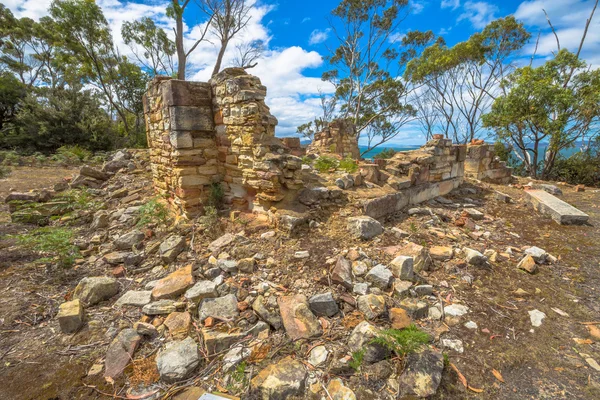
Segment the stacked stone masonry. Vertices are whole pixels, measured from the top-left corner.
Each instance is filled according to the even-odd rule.
[[[159,193],[168,197],[183,214],[190,216],[202,213],[216,185],[220,185],[225,193],[225,201],[234,208],[247,209],[266,209],[272,201],[282,200],[287,189],[301,188],[301,159],[291,154],[291,150],[279,139],[275,137],[276,118],[271,115],[264,101],[266,90],[258,78],[250,75],[240,68],[229,68],[216,75],[209,83],[174,80],[166,77],[157,77],[150,84],[144,99],[144,108],[148,142],[150,149],[154,185]]]
[[[329,154],[356,159],[360,158],[360,154],[357,139],[355,126],[350,120],[338,119],[329,123],[325,129],[315,134],[312,142],[307,149],[307,153],[312,154]]]
[[[481,144],[469,144],[467,147],[467,157],[465,161],[465,172],[467,176],[486,182],[502,184],[510,183],[512,179],[512,168],[507,167],[505,162],[499,160],[495,153],[493,145],[483,143]]]

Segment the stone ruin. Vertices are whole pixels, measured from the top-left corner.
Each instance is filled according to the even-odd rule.
[[[300,189],[328,193],[323,187],[323,177],[308,172],[311,168],[303,168],[301,157],[304,153],[298,138],[275,138],[276,120],[265,103],[266,89],[257,77],[250,75],[242,68],[227,68],[207,82],[191,82],[157,76],[151,83],[144,98],[144,109],[154,185],[158,193],[164,196],[187,217],[192,217],[203,213],[206,205],[212,204],[216,193],[224,193],[223,200],[230,208],[265,213],[290,193],[292,200],[297,200]],[[456,145],[441,135],[436,136],[418,150],[398,153],[389,160],[359,161],[358,173],[344,175],[330,183],[333,190],[348,189],[354,186],[376,185],[384,189],[385,195],[364,201],[364,214],[376,218],[395,212],[410,204],[416,204],[448,193],[462,183],[465,175],[496,183],[506,183],[511,177],[511,170],[496,158],[491,144]],[[355,127],[348,120],[334,120],[319,134],[305,152],[315,155],[332,155],[338,158],[360,159]]]
[[[360,154],[358,145],[356,127],[351,121],[342,119],[336,119],[328,124],[328,126],[321,131],[315,134],[312,142],[307,148],[307,153],[321,155],[331,154],[338,155],[344,158],[348,157],[354,159],[360,158]]]
[[[200,215],[218,184],[225,194],[225,201],[234,208],[259,211],[268,209],[270,203],[282,200],[287,189],[298,189],[302,187],[301,170],[301,159],[293,155],[283,141],[275,137],[276,118],[272,115],[265,103],[266,89],[257,77],[247,74],[242,68],[229,68],[216,75],[207,83],[176,80],[164,77],[157,77],[152,81],[144,98],[144,109],[154,184],[159,194],[165,195],[186,216]]]

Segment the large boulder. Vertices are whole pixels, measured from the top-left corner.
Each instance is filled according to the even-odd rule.
[[[367,240],[371,239],[376,236],[382,234],[384,230],[382,225],[378,221],[373,218],[366,216],[361,216],[357,217],[353,217],[348,219],[347,229],[354,237],[359,238],[363,240]]]
[[[81,302],[88,306],[92,306],[102,301],[109,299],[118,293],[119,289],[118,281],[114,278],[108,277],[85,277],[78,284],[73,294],[73,298],[81,300]]]
[[[161,379],[168,383],[183,380],[189,376],[199,364],[200,360],[198,352],[198,347],[193,338],[189,337],[183,340],[170,342],[166,345],[164,350],[160,351],[157,357],[157,366]]]

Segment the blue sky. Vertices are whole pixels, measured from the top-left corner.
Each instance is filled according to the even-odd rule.
[[[327,66],[323,58],[336,44],[330,33],[327,18],[339,1],[325,0],[256,0],[251,11],[252,18],[246,29],[235,40],[236,44],[260,39],[268,45],[256,68],[249,71],[259,77],[268,88],[267,103],[279,121],[277,136],[293,136],[297,126],[312,119],[320,112],[318,92],[331,93],[332,87],[321,81],[320,76]],[[594,0],[509,0],[505,1],[463,0],[410,0],[411,11],[396,33],[398,37],[410,30],[431,30],[444,37],[449,45],[465,40],[473,33],[482,29],[493,19],[513,14],[531,31],[533,39],[516,58],[528,61],[533,51],[536,36],[541,32],[536,62],[541,63],[556,50],[556,42],[548,26],[542,8],[547,11],[557,31],[563,47],[573,50],[577,48]],[[109,22],[117,45],[124,55],[132,52],[123,43],[120,33],[122,23],[146,16],[151,17],[170,34],[173,22],[164,15],[168,0],[97,0]],[[192,55],[189,61],[188,79],[207,80],[210,76],[218,49],[212,43],[202,43]],[[19,17],[26,16],[37,19],[45,14],[51,0],[0,0]],[[600,64],[600,9],[590,28],[582,56],[595,67]],[[186,30],[186,43],[189,48],[201,31],[205,20],[192,6],[185,16]],[[425,140],[414,123],[407,126],[395,140],[395,144],[420,144]],[[231,63],[233,51],[227,51],[224,64]]]

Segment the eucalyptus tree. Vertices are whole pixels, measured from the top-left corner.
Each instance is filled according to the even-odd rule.
[[[335,88],[335,98],[339,106],[339,117],[351,119],[357,128],[357,139],[366,142],[368,151],[398,136],[402,127],[415,118],[416,112],[413,106],[407,103],[408,89],[401,77],[403,66],[400,57],[399,27],[409,12],[409,0],[343,0],[332,12],[331,26],[337,45],[326,59],[332,68],[323,74],[322,79],[331,83]]]
[[[174,74],[175,70],[173,56],[176,52],[175,43],[169,38],[164,30],[157,26],[151,18],[144,17],[139,20],[131,22],[127,21],[123,23],[122,30],[122,36],[125,43],[129,46],[137,60],[141,65],[153,75],[164,74],[170,76]],[[140,53],[140,47],[143,52]]]

